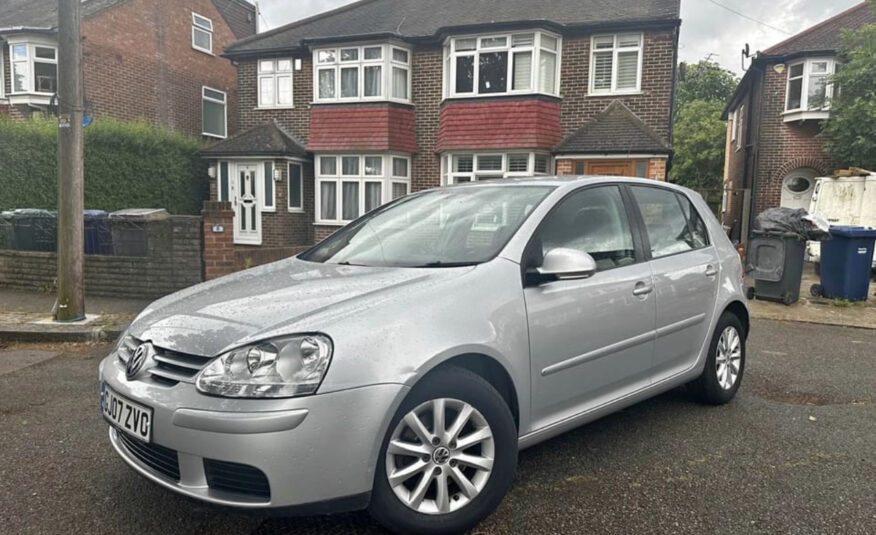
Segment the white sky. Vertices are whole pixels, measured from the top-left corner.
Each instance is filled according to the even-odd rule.
[[[734,72],[741,73],[740,52],[746,42],[750,44],[752,51],[763,50],[776,43],[860,2],[862,0],[714,0],[750,17],[788,32],[783,33],[744,18],[716,5],[709,0],[682,0],[681,7],[682,26],[679,55],[682,61],[695,62],[711,54],[713,59]],[[270,29],[351,2],[348,0],[259,0],[263,20],[259,20],[260,30]]]

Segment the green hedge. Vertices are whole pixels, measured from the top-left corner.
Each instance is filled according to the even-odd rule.
[[[199,144],[196,138],[140,122],[127,122],[106,118],[97,118],[85,131],[85,206],[89,209],[115,210],[134,207],[159,207],[176,214],[198,214],[209,191],[206,163],[198,156]],[[37,118],[24,122],[0,119],[0,210],[19,208],[38,208],[55,209],[57,205],[57,118]]]

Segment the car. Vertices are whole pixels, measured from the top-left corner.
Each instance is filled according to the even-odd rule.
[[[706,404],[724,404],[734,397],[743,378],[749,319],[740,258],[701,196],[687,189],[655,181],[617,177],[541,177],[478,182],[418,192],[377,208],[298,256],[200,284],[154,302],[139,315],[100,365],[101,405],[114,449],[134,470],[161,486],[205,502],[249,509],[277,509],[286,514],[318,514],[367,508],[378,522],[398,533],[448,534],[471,529],[496,509],[513,482],[518,451],[682,384]]]

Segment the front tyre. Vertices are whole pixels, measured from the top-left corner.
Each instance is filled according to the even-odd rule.
[[[433,372],[414,387],[395,414],[381,448],[369,512],[377,521],[396,533],[435,535],[458,533],[471,529],[496,509],[512,483],[517,461],[517,430],[509,408],[500,394],[483,378],[463,368],[450,367]]]
[[[695,395],[701,402],[717,405],[729,402],[735,395],[741,383],[744,371],[746,355],[744,329],[741,322],[737,316],[729,312],[725,312],[719,319],[709,347],[709,352],[703,373],[688,385]]]

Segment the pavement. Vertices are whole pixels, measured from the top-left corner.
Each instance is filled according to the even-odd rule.
[[[0,287],[0,341],[69,342],[84,342],[116,339],[138,313],[153,300],[147,299],[116,298],[86,295],[86,320],[81,322],[61,323],[52,321],[52,310],[56,297],[54,293],[12,290]]]
[[[871,281],[869,297],[866,301],[856,302],[812,296],[809,291],[813,284],[820,283],[820,276],[815,273],[814,264],[807,263],[804,267],[801,283],[800,300],[789,307],[781,303],[757,299],[750,301],[750,308],[752,316],[759,319],[767,319],[876,329],[876,282]],[[750,276],[746,282],[747,286],[754,286],[755,282]]]
[[[682,387],[521,452],[516,482],[497,512],[474,531],[483,535],[586,533],[771,534],[874,533],[876,522],[876,457],[873,452],[876,429],[876,330],[754,320],[743,384],[735,401],[720,407],[697,405]],[[383,531],[362,512],[326,517],[276,518],[211,508],[178,496],[139,477],[116,456],[108,442],[106,425],[98,414],[97,364],[111,346],[104,344],[8,344],[0,352],[0,395],[0,523],[5,533],[163,533],[279,535],[322,534],[377,534]]]

